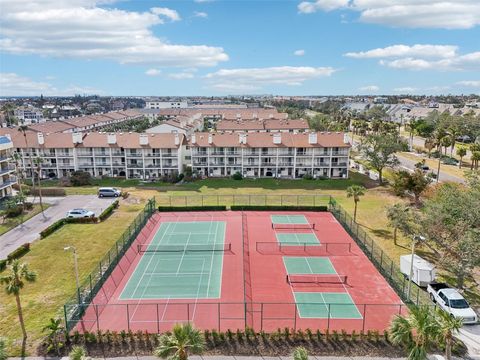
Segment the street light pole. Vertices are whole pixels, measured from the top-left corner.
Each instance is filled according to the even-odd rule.
[[[80,287],[79,280],[78,265],[76,248],[73,246],[67,246],[69,247],[65,247],[64,250],[67,251],[71,250],[73,252],[74,260],[75,275],[76,281],[77,292],[78,292]]]
[[[411,259],[409,276],[409,280],[407,294],[407,298],[409,302],[411,298],[411,289],[413,274],[414,261],[415,249],[417,242],[422,242],[426,239],[423,236],[419,235],[414,235],[412,240],[411,253]]]

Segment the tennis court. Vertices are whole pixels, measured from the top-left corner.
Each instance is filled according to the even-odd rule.
[[[361,319],[362,317],[357,307],[348,293],[338,292],[293,292],[297,306],[297,310],[301,318],[319,318],[342,319]]]
[[[142,257],[120,296],[120,300],[147,299],[182,299],[219,298],[221,293],[222,268],[225,245],[225,222],[219,221],[197,221],[193,222],[163,222],[150,243],[139,247]]]
[[[278,233],[277,231],[276,236],[278,243],[287,246],[291,246],[306,245],[311,246],[320,245],[320,242],[315,233],[311,232],[306,233],[290,232],[286,232]]]
[[[330,274],[337,274],[329,258],[325,257],[296,257],[284,256],[283,261],[288,274]]]
[[[297,225],[309,224],[309,223],[305,216],[303,215],[271,215],[271,220],[272,224],[299,224]]]

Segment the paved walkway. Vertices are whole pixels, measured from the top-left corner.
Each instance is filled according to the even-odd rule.
[[[70,196],[53,198],[45,198],[43,202],[51,204],[49,208],[45,210],[44,215],[40,213],[27,221],[6,233],[0,236],[0,259],[6,258],[8,254],[23,244],[28,242],[30,243],[40,238],[39,233],[54,222],[64,217],[69,210],[75,208],[83,208],[93,211],[97,216],[107,207],[113,202],[113,198],[99,198],[95,195],[74,195]]]

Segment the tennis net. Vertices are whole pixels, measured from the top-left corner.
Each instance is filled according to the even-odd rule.
[[[256,251],[265,255],[274,255],[278,254],[289,255],[303,255],[307,254],[312,255],[339,256],[346,256],[353,255],[351,247],[351,243],[319,243],[295,242],[256,242]]]
[[[138,253],[159,253],[182,252],[224,252],[231,251],[231,243],[221,243],[217,244],[199,244],[177,245],[161,245],[145,244],[141,244],[137,245],[137,249]]]
[[[311,223],[298,224],[288,223],[284,224],[276,223],[272,223],[272,229],[283,229],[288,230],[307,229],[315,229],[315,223],[309,224]]]
[[[347,284],[347,275],[333,274],[288,274],[286,278],[287,279],[287,283],[292,284]]]

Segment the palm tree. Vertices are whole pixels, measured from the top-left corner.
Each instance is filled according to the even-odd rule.
[[[2,338],[0,338],[0,360],[7,360],[8,356],[7,355],[6,348],[6,344],[4,339]]]
[[[72,349],[69,354],[69,359],[72,360],[86,360],[90,359],[87,355],[85,348],[84,348],[81,346],[73,346]]]
[[[480,160],[480,151],[473,151],[471,157],[471,169],[478,169]]]
[[[47,337],[50,342],[51,345],[55,351],[59,354],[59,345],[57,339],[58,339],[58,335],[64,330],[63,326],[61,324],[61,319],[57,319],[51,318],[50,321],[42,330],[44,332],[48,331],[48,333]]]
[[[354,222],[356,222],[357,208],[357,206],[361,196],[365,195],[366,190],[365,187],[358,185],[353,185],[347,188],[347,198],[353,197],[354,203]]]
[[[462,319],[454,317],[437,307],[437,313],[436,313],[439,329],[438,337],[438,341],[445,346],[445,357],[447,360],[451,360],[452,347],[454,335],[458,332],[463,325]]]
[[[42,168],[42,164],[44,160],[41,156],[37,156],[34,160],[35,168],[34,173],[35,171],[38,181],[38,187],[39,201],[41,209],[42,215],[45,216],[44,213],[43,200],[42,195],[41,184],[40,184]]]
[[[155,350],[154,354],[159,357],[171,360],[187,360],[189,354],[201,354],[203,351],[205,346],[205,342],[202,332],[192,327],[190,323],[186,324],[177,324],[174,326],[171,334],[163,334],[159,339],[160,344]]]
[[[397,245],[397,231],[399,230],[405,235],[411,234],[412,228],[412,218],[410,212],[409,214],[410,208],[407,204],[398,203],[391,206],[387,207],[386,212],[387,217],[389,226],[393,227],[394,231],[393,235],[394,239],[394,245]]]
[[[408,352],[408,360],[426,360],[428,351],[435,342],[439,334],[439,328],[438,323],[431,309],[427,306],[418,307],[414,306],[409,309],[409,314],[406,316],[397,315],[392,321],[390,327],[391,340],[394,345],[403,345]]]
[[[25,263],[21,264],[18,259],[14,259],[11,263],[7,274],[0,277],[0,284],[4,284],[7,294],[15,296],[16,301],[19,320],[21,327],[24,341],[27,337],[20,298],[20,290],[24,288],[25,282],[34,282],[37,276],[36,272],[32,271],[28,268],[28,264]]]
[[[430,137],[425,139],[424,146],[428,151],[428,158],[432,157],[431,156],[431,151],[437,146],[434,138]]]
[[[459,166],[460,169],[462,166],[463,157],[467,154],[467,151],[465,147],[460,147],[456,150],[456,154],[460,157]]]
[[[293,353],[293,359],[296,360],[308,360],[308,352],[306,348],[300,346],[300,347],[295,348],[294,352]]]
[[[31,169],[32,179],[32,188],[34,191],[35,187],[35,183],[33,165],[33,161],[31,151],[32,149],[29,150],[27,135],[28,126],[24,125],[20,125],[18,128],[18,131],[23,133],[25,144],[27,150],[29,155],[29,160]]]

